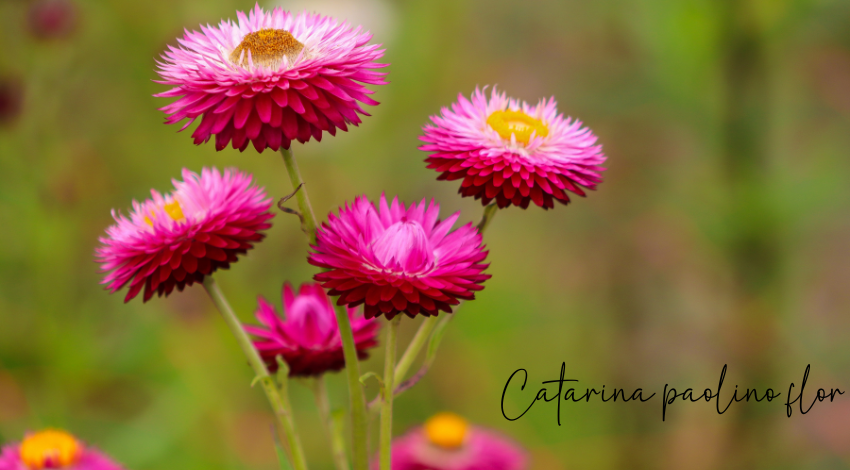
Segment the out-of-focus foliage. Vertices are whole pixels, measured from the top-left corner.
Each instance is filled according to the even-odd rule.
[[[813,364],[808,386],[850,388],[850,289],[850,124],[850,3],[843,0],[434,0],[346,2],[325,0],[311,5],[328,15],[341,8],[373,30],[386,47],[390,83],[374,95],[381,103],[358,129],[295,149],[317,213],[323,216],[357,194],[397,194],[406,201],[435,197],[446,212],[461,210],[464,223],[480,217],[480,204],[456,196],[457,183],[437,182],[416,141],[428,116],[479,85],[495,85],[528,102],[554,95],[562,112],[580,118],[598,134],[610,159],[605,182],[589,197],[551,211],[510,209],[499,213],[486,234],[493,277],[476,301],[465,305],[448,331],[434,368],[422,383],[396,401],[397,433],[444,409],[505,431],[531,450],[534,469],[721,468],[847,468],[850,464],[850,399],[843,397],[787,419],[783,404],[789,382],[800,382],[806,364]],[[134,469],[276,469],[270,414],[237,347],[200,287],[146,304],[103,292],[92,252],[114,208],[124,210],[152,188],[166,190],[182,168],[239,166],[278,197],[291,191],[279,154],[193,146],[187,132],[162,124],[155,58],[186,29],[232,17],[254,3],[222,0],[116,1],[72,0],[74,25],[60,35],[33,34],[32,0],[0,1],[0,442],[18,439],[24,431],[49,425],[67,428]],[[580,386],[639,388],[660,393],[665,383],[681,389],[715,387],[723,364],[729,364],[725,389],[772,386],[784,395],[773,403],[734,405],[720,417],[712,404],[672,404],[662,424],[659,398],[646,404],[562,404],[562,426],[555,424],[555,403],[539,403],[520,421],[506,422],[498,409],[505,380],[517,367],[529,370],[529,388],[506,401],[509,410],[524,408],[542,380],[557,379],[562,360]],[[275,299],[284,280],[306,282],[315,270],[305,262],[305,242],[294,217],[280,213],[263,244],[217,278],[243,319],[250,321],[258,293]],[[332,468],[308,388],[295,385],[293,400],[313,469]],[[330,377],[334,404],[347,403],[344,380]],[[406,344],[419,322],[404,320],[401,344]],[[380,351],[364,367],[379,371]]]

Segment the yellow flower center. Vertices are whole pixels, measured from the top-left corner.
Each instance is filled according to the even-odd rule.
[[[453,413],[443,412],[435,415],[426,421],[424,427],[427,438],[433,444],[445,448],[451,449],[459,447],[463,444],[467,431],[468,425],[467,421]]]
[[[487,124],[493,129],[505,140],[510,141],[512,134],[515,135],[516,141],[527,145],[533,132],[539,137],[547,137],[549,132],[548,128],[543,121],[532,117],[521,111],[515,111],[507,110],[505,111],[495,111],[488,117]]]
[[[185,219],[182,209],[178,201],[174,200],[172,203],[168,203],[163,206],[164,211],[175,221],[180,221]],[[144,220],[148,225],[153,226],[153,222],[151,218],[145,216]],[[155,217],[154,213],[151,211],[151,217]]]
[[[260,65],[270,68],[277,68],[285,56],[293,61],[303,49],[304,45],[297,40],[290,32],[278,29],[262,29],[246,35],[241,42],[232,52],[230,56],[231,62],[246,67],[248,66],[248,52],[250,51],[254,65]]]
[[[61,430],[48,429],[40,432],[28,435],[20,445],[20,458],[31,470],[39,470],[43,468],[61,468],[73,465],[81,452],[81,446],[73,436]]]

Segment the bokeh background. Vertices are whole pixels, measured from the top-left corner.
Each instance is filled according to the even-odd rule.
[[[850,394],[787,419],[783,403],[789,382],[799,383],[806,365],[811,364],[807,402],[817,387],[850,389],[850,45],[850,3],[845,0],[323,0],[280,5],[334,15],[367,26],[386,47],[391,84],[377,89],[378,105],[360,127],[321,142],[294,146],[317,213],[324,215],[356,195],[397,194],[407,202],[431,196],[466,222],[480,218],[480,203],[456,196],[457,182],[437,182],[417,149],[420,128],[432,114],[478,86],[495,85],[528,102],[554,95],[562,112],[582,119],[598,136],[610,161],[600,190],[552,211],[511,209],[498,213],[486,236],[493,276],[475,302],[466,304],[451,325],[433,370],[416,388],[396,401],[396,432],[401,433],[438,411],[451,410],[508,434],[530,450],[534,469],[850,469]],[[233,340],[201,288],[144,304],[102,291],[92,252],[115,207],[123,211],[153,188],[166,191],[182,167],[238,166],[278,197],[292,191],[279,155],[192,145],[189,133],[164,125],[154,60],[186,29],[232,17],[254,3],[240,0],[104,1],[78,0],[0,0],[0,442],[19,440],[25,431],[53,425],[71,430],[135,470],[276,469],[269,410]],[[711,404],[672,404],[663,423],[659,396],[645,404],[564,404],[558,427],[553,403],[539,403],[521,420],[508,423],[499,412],[502,387],[514,369],[528,369],[529,389],[508,393],[507,411],[524,409],[542,380],[557,379],[562,361],[579,386],[637,388],[660,393],[665,383],[680,389],[716,387],[721,368],[728,363],[724,404],[734,386],[772,388],[784,395],[772,403],[735,404],[721,417]],[[294,217],[279,213],[265,242],[217,278],[243,319],[250,322],[258,293],[278,303],[282,281],[307,282],[315,270],[305,262],[305,242]],[[332,468],[310,392],[295,383],[292,396],[313,469]],[[338,374],[330,378],[335,406],[347,403],[344,381]],[[411,337],[419,321],[403,321],[401,345]],[[364,369],[380,371],[383,354],[377,350]]]

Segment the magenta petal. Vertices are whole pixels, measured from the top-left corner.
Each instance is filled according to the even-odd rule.
[[[259,339],[253,343],[272,372],[278,368],[278,356],[287,362],[290,376],[315,376],[330,371],[340,370],[345,364],[334,308],[323,288],[318,284],[303,284],[298,294],[294,293],[290,283],[285,283],[282,294],[286,320],[281,319],[270,305],[261,298],[255,316],[264,326],[245,325],[245,330]],[[377,344],[378,323],[355,314],[354,310],[348,310],[359,358],[368,358],[368,350]]]

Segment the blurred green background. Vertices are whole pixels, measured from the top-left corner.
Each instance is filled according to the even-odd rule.
[[[320,142],[294,146],[317,213],[324,215],[356,195],[398,194],[406,202],[435,196],[445,214],[461,210],[461,221],[478,221],[481,204],[456,196],[457,182],[437,182],[416,140],[429,116],[479,85],[495,84],[513,96],[533,102],[554,95],[562,113],[582,119],[598,135],[610,160],[600,190],[553,211],[508,209],[498,214],[486,235],[493,277],[475,301],[464,306],[451,326],[432,372],[414,389],[395,402],[398,434],[440,410],[450,410],[510,435],[530,451],[533,469],[850,469],[850,394],[787,419],[783,403],[789,382],[800,382],[806,364],[812,364],[807,401],[817,387],[850,389],[850,161],[850,2],[843,0],[364,0],[280,3],[362,22],[386,48],[390,84],[377,89],[378,105],[360,127]],[[166,191],[182,167],[238,166],[277,198],[292,191],[279,155],[192,145],[189,133],[164,125],[154,60],[183,33],[253,7],[253,2],[229,0],[119,1],[69,0],[52,31],[33,29],[34,0],[0,0],[0,399],[0,442],[18,440],[26,430],[60,426],[107,451],[131,470],[275,469],[270,412],[231,336],[201,288],[144,303],[103,292],[92,252],[115,207],[123,211],[153,188]],[[559,428],[553,404],[539,403],[520,421],[506,422],[499,409],[503,384],[517,367],[529,370],[529,389],[509,392],[508,411],[524,408],[542,381],[557,379],[562,360],[580,386],[639,388],[660,393],[665,383],[680,389],[716,387],[721,368],[728,363],[725,389],[770,386],[784,395],[772,403],[736,404],[720,417],[712,404],[672,404],[663,423],[659,396],[645,404],[564,404]],[[217,279],[244,320],[250,322],[258,293],[277,303],[283,281],[307,282],[315,270],[305,262],[305,242],[294,217],[279,213],[265,241]],[[298,383],[292,387],[298,422],[314,469],[332,468],[311,395]],[[348,401],[342,376],[330,377],[335,405]],[[406,344],[419,322],[404,320],[401,344]],[[377,349],[364,369],[380,371],[383,353]]]

